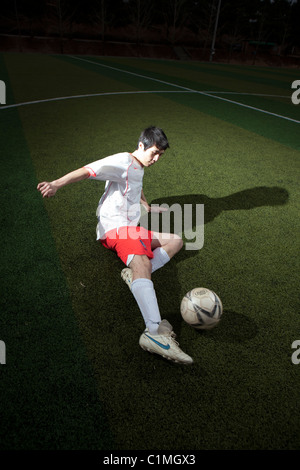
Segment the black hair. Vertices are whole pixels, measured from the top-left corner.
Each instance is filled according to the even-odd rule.
[[[144,129],[139,138],[138,143],[142,142],[145,150],[155,145],[159,150],[165,150],[170,147],[169,146],[168,140],[163,130],[160,128],[153,126]]]

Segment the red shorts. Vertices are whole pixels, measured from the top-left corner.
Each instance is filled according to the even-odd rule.
[[[116,252],[120,259],[126,264],[128,256],[132,254],[135,255],[146,255],[150,260],[154,256],[151,248],[151,244],[153,236],[152,232],[140,226],[127,226],[111,230],[105,234],[105,238],[100,240],[103,246]]]

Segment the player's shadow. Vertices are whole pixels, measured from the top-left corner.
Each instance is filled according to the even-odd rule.
[[[286,189],[279,187],[267,187],[263,186],[243,190],[224,197],[216,198],[211,198],[202,194],[191,194],[179,196],[169,196],[151,201],[151,204],[157,204],[159,205],[166,204],[171,207],[174,204],[178,204],[183,207],[186,204],[192,204],[193,208],[193,216],[195,216],[195,208],[197,204],[204,204],[204,224],[208,223],[212,221],[218,216],[225,211],[242,210],[250,210],[258,207],[283,205],[287,203],[290,195]]]
[[[211,198],[203,194],[192,194],[176,196],[169,196],[162,198],[152,200],[151,204],[160,205],[166,205],[170,207],[178,203],[182,209],[182,227],[184,227],[184,205],[190,205],[192,213],[192,230],[195,231],[197,219],[196,206],[200,204],[204,204],[204,225],[210,223],[218,216],[226,211],[249,210],[264,206],[275,206],[287,204],[289,198],[289,194],[287,190],[281,187],[270,187],[262,186],[243,190],[220,198]],[[175,256],[178,261],[197,254],[198,250],[183,250]],[[170,233],[174,232],[174,219],[170,218]],[[151,228],[151,212],[148,216],[148,227]],[[160,224],[159,231],[162,231],[162,224]]]

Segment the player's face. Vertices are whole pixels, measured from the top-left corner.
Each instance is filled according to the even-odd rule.
[[[158,160],[164,152],[163,150],[159,150],[155,145],[145,150],[143,144],[141,144],[141,151],[140,156],[141,156],[140,160],[143,165],[148,167],[152,165],[158,161]]]

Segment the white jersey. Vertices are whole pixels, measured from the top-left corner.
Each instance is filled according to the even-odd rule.
[[[89,179],[106,181],[105,191],[100,200],[98,206],[96,213],[98,220],[96,232],[97,234],[97,239],[103,238],[108,231],[124,226],[137,226],[140,218],[140,204],[144,170],[142,166],[134,158],[130,153],[126,152],[113,155],[107,157],[84,166],[90,173]]]

